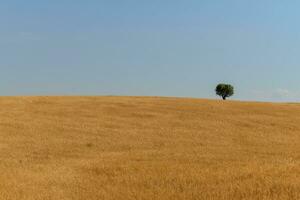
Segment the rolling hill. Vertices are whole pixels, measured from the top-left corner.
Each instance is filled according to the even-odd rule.
[[[133,199],[144,200],[157,199],[161,200],[220,199],[300,199],[300,104],[263,103],[175,98],[147,97],[0,97],[0,199],[15,200],[54,200],[61,199],[84,200],[115,199],[126,200]]]

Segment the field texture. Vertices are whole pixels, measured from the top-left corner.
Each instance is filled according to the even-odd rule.
[[[278,199],[295,200],[300,199],[300,104],[285,104],[255,103],[171,98],[139,97],[1,97],[0,102],[0,200],[116,200],[188,200],[192,199],[207,200],[214,199],[229,200],[233,199],[256,200]]]

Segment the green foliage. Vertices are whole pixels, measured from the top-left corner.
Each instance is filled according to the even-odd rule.
[[[227,97],[231,97],[234,93],[234,87],[232,85],[228,84],[225,84],[221,83],[223,84],[218,84],[215,90],[217,95],[221,96],[224,99],[222,100],[226,100]]]

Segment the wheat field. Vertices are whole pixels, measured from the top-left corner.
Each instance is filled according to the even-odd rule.
[[[281,199],[300,199],[300,104],[258,103],[177,98],[145,97],[0,97],[0,200],[7,200],[132,200],[185,200],[197,199],[202,200],[219,199],[223,200],[236,199],[252,200]]]

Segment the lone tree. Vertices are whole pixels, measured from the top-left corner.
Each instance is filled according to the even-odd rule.
[[[223,84],[218,84],[215,90],[217,95],[221,96],[224,99],[222,100],[226,100],[227,97],[231,97],[234,93],[234,87],[232,85],[228,84],[225,84],[221,83]]]

